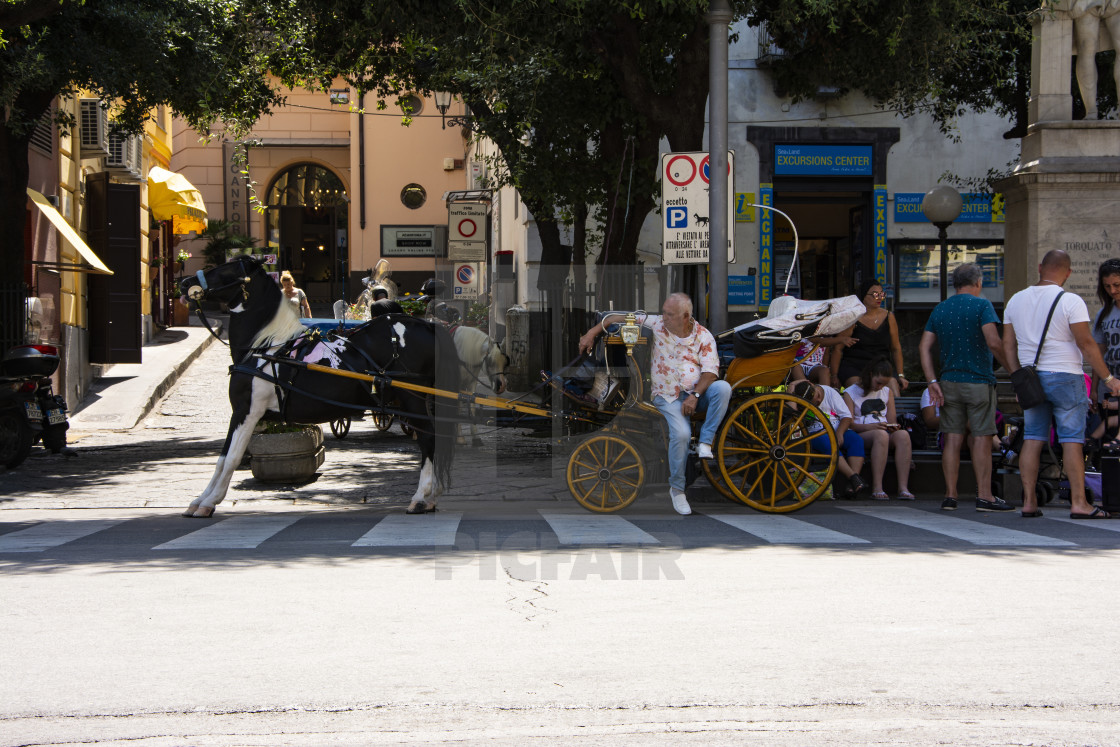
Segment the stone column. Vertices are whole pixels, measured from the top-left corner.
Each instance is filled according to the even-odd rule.
[[[1027,135],[1023,138],[1020,163],[1011,176],[995,186],[1005,196],[1005,298],[1038,280],[1037,267],[1045,253],[1055,248],[1069,252],[1074,272],[1064,288],[1083,297],[1093,314],[1100,305],[1095,296],[1097,268],[1104,259],[1120,256],[1120,152],[1120,121],[1072,121],[1071,58],[1073,51],[1072,22],[1066,12],[1044,7],[1034,15],[1034,43],[1032,49],[1032,84]]]
[[[1032,15],[1031,91],[1028,107],[1028,122],[1068,120],[1072,118],[1072,98],[1070,85],[1072,69],[1073,37],[1073,23],[1067,12],[1052,9],[1044,5]]]

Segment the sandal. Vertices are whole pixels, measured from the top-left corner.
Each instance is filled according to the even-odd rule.
[[[847,499],[852,499],[856,498],[859,492],[866,488],[866,484],[858,474],[853,474],[848,478],[849,488],[841,495]]]
[[[870,497],[872,500],[881,501],[888,501],[889,497],[886,493],[882,491],[873,492]]]
[[[1037,518],[1043,516],[1043,512],[1040,510],[1035,510],[1031,511],[1021,511],[1021,517],[1026,518]]]
[[[915,501],[915,496],[907,490],[902,490],[904,491],[900,491],[897,497],[897,500],[911,501]]]
[[[1088,514],[1078,513],[1070,513],[1070,518],[1077,520],[1085,520],[1108,519],[1113,518],[1111,514],[1099,508],[1094,508],[1092,512]]]

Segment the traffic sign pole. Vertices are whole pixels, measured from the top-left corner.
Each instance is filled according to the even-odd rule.
[[[728,223],[726,206],[728,202],[727,124],[728,100],[728,29],[732,14],[728,0],[711,0],[707,17],[710,27],[709,98],[709,152],[710,156],[709,197],[709,285],[708,328],[717,334],[728,329]]]

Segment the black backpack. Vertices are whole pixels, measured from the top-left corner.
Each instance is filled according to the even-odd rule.
[[[901,413],[898,417],[898,421],[902,428],[909,434],[911,441],[913,450],[924,450],[928,448],[928,428],[920,414],[908,413]]]

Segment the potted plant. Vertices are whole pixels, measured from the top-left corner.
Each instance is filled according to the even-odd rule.
[[[248,448],[252,473],[257,479],[268,482],[300,483],[311,479],[324,460],[323,433],[319,425],[289,424],[277,421],[268,421],[260,424],[251,439]]]
[[[198,235],[206,241],[203,251],[205,262],[204,270],[224,264],[234,255],[252,252],[257,239],[237,233],[237,224],[224,220],[211,220],[204,231]]]

